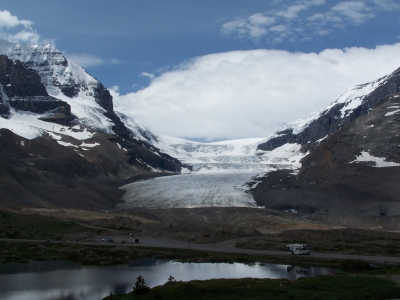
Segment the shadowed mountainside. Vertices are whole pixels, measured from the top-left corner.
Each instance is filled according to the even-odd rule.
[[[362,115],[352,122],[347,124],[331,135],[320,145],[302,160],[302,166],[298,175],[294,175],[287,171],[279,171],[268,174],[253,191],[256,200],[259,205],[264,205],[268,208],[284,210],[307,214],[311,219],[323,220],[336,225],[370,226],[385,226],[392,229],[398,229],[397,220],[400,213],[400,187],[399,183],[400,169],[400,139],[398,135],[400,131],[400,100],[399,93],[384,97],[369,114]]]

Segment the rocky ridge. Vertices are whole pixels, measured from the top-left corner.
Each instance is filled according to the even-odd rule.
[[[395,93],[399,92],[400,86],[400,68],[392,73],[377,80],[356,86],[345,93],[337,100],[327,107],[304,118],[288,124],[280,129],[268,138],[264,142],[259,144],[258,149],[266,151],[269,151],[288,143],[294,143],[301,144],[303,153],[313,149],[325,138],[335,132],[345,125],[352,122],[361,116],[366,114],[379,104],[381,100]]]
[[[27,67],[19,61],[14,62],[4,55],[0,55],[0,87],[1,91],[0,96],[0,113],[2,117],[6,118],[9,116],[10,106],[17,110],[23,110],[41,114],[47,112],[52,111],[52,113],[60,113],[66,116],[70,116],[71,107],[65,102],[48,95],[39,75],[33,70]]]

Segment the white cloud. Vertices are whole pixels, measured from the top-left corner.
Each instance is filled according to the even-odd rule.
[[[144,72],[142,72],[141,75],[142,76],[150,78],[150,79],[154,79],[155,77],[155,75],[150,73]]]
[[[254,14],[249,17],[249,22],[254,25],[269,25],[274,23],[275,21],[275,19],[271,17],[265,16],[263,14],[259,13],[255,14]]]
[[[277,32],[282,32],[286,30],[286,26],[282,25],[275,25],[277,26],[273,26],[269,29],[272,31]]]
[[[122,62],[121,60],[117,59],[106,59],[90,54],[69,54],[64,51],[65,55],[72,61],[81,66],[85,68],[95,67],[108,64],[113,65],[121,64]]]
[[[259,42],[261,38],[266,37],[265,41],[269,43],[280,42],[285,40],[294,41],[297,39],[304,40],[310,40],[312,37],[324,35],[331,33],[339,28],[344,28],[350,26],[358,26],[378,16],[382,11],[391,11],[400,10],[400,4],[396,3],[392,0],[363,0],[345,1],[337,2],[332,6],[327,9],[325,0],[296,0],[298,1],[274,2],[275,5],[280,5],[279,8],[271,9],[264,12],[259,12],[246,17],[237,18],[222,25],[221,32],[226,35],[239,37],[241,39],[248,39]],[[280,34],[282,30],[276,30],[277,28],[281,29],[285,28],[285,35]]]
[[[400,9],[400,5],[397,0],[372,0],[373,3],[380,9],[387,11],[391,11],[398,10]]]
[[[39,34],[32,28],[33,22],[26,20],[19,20],[17,16],[13,16],[9,11],[5,10],[0,12],[0,39],[4,39],[12,42],[23,43],[35,44],[40,42],[41,38]],[[50,41],[53,43],[55,41]]]
[[[280,11],[277,12],[276,15],[279,16],[283,17],[287,19],[292,19],[296,18],[301,11],[306,10],[309,8],[309,5],[292,5],[294,6],[289,6],[286,10]]]
[[[3,11],[0,11],[0,28],[6,27],[8,28],[15,27],[21,24],[22,24],[18,19],[16,16],[12,16],[9,11],[5,11],[7,10]]]
[[[257,41],[262,37],[269,35],[273,38],[270,40],[279,40],[290,36],[290,32],[287,32],[283,37],[279,32],[283,31],[290,27],[295,18],[296,20],[302,11],[307,11],[313,6],[325,4],[325,0],[299,0],[297,1],[292,1],[290,5],[286,5],[281,9],[275,9],[261,13],[256,13],[247,17],[235,18],[235,20],[228,22],[222,25],[221,30],[223,34],[228,35],[236,34],[240,38],[249,38]]]
[[[357,25],[363,24],[365,22],[369,19],[373,18],[375,15],[371,13],[373,9],[367,6],[364,2],[360,1],[344,1],[346,2],[341,2],[331,8],[330,12],[328,12],[328,15],[335,16],[335,14],[342,16],[349,21]]]
[[[89,67],[93,67],[105,64],[105,60],[104,59],[93,55],[87,54],[66,54],[67,58],[79,65],[85,68]]]
[[[235,32],[240,36],[244,36],[248,35],[250,37],[254,39],[258,39],[258,38],[267,34],[267,27],[275,22],[275,18],[266,16],[260,13],[250,15],[247,19],[237,18],[233,21],[223,24],[222,29],[223,33],[228,34]]]
[[[123,62],[122,60],[113,58],[109,60],[109,63],[113,65],[115,65],[122,64]]]
[[[111,90],[117,93],[119,90],[119,86],[115,85],[111,87]]]
[[[112,91],[116,110],[122,111],[157,133],[189,138],[226,139],[257,137],[265,137],[283,125],[329,104],[354,85],[367,82],[389,73],[400,66],[400,44],[381,46],[374,49],[357,48],[341,49],[327,49],[320,53],[292,53],[284,51],[264,50],[238,51],[208,55],[196,58],[182,65],[177,69],[165,73],[152,79],[151,83],[148,87],[134,93],[119,95],[116,90]]]

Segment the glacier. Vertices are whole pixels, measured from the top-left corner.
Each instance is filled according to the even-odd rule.
[[[121,187],[125,192],[123,197],[124,203],[117,205],[118,210],[137,207],[155,208],[221,206],[258,207],[252,196],[248,191],[256,186],[259,178],[272,171],[283,169],[291,169],[295,171],[301,167],[300,159],[307,154],[300,151],[302,145],[296,144],[287,144],[272,151],[262,151],[257,149],[258,143],[264,140],[263,138],[245,139],[211,143],[200,143],[163,135],[159,135],[153,143],[158,148],[188,165],[192,166],[192,170],[187,174],[170,176],[135,182]]]

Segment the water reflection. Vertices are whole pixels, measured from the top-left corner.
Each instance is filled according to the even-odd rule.
[[[78,264],[62,261],[33,261],[24,264],[18,263],[7,263],[0,265],[0,275],[5,274],[28,273],[33,273],[53,271],[67,269],[79,269],[82,267]]]
[[[261,278],[286,278],[292,280],[302,277],[308,277],[326,274],[331,274],[341,272],[335,269],[314,267],[302,267],[273,264],[261,264],[248,265],[237,263],[181,263],[152,258],[148,258],[128,265],[105,267],[88,267],[66,262],[58,261],[31,262],[27,264],[0,264],[0,299],[9,300],[54,300],[75,300],[80,299],[85,300],[100,299],[112,293],[116,294],[125,293],[131,291],[137,277],[142,275],[150,287],[164,284],[171,274],[176,280],[188,281],[196,279],[203,280],[214,278],[242,278],[246,277]]]

